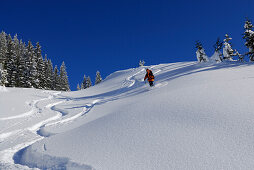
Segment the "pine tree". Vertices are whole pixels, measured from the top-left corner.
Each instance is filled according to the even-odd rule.
[[[196,43],[196,47],[197,49],[196,54],[198,62],[207,62],[208,60],[208,58],[203,48],[202,44],[198,41]]]
[[[16,64],[16,56],[14,48],[14,44],[10,35],[8,35],[7,41],[7,45],[6,62],[7,78],[8,83],[7,84],[8,87],[15,87],[16,83],[16,74],[17,72],[16,67],[17,69]]]
[[[224,58],[223,56],[223,58],[224,60],[233,61],[233,56],[237,55],[235,53],[234,55],[234,50],[233,50],[230,42],[229,41],[233,39],[231,38],[230,38],[228,34],[225,34],[224,44],[223,53]]]
[[[87,79],[85,75],[85,73],[83,79],[83,80],[81,84],[81,89],[86,89],[87,87]]]
[[[25,44],[21,41],[23,40],[20,40],[19,47],[20,58],[19,59],[18,74],[19,83],[19,87],[26,87],[26,76],[27,70],[26,66],[25,53]]]
[[[6,62],[7,45],[7,41],[6,37],[7,37],[5,32],[2,31],[0,35],[0,64],[1,64],[3,69],[6,69],[5,60]]]
[[[35,58],[31,58],[30,74],[30,77],[29,77],[31,84],[33,88],[37,88],[39,87],[39,83],[37,71],[37,64],[35,60]]]
[[[8,83],[7,78],[7,70],[1,69],[0,70],[0,86],[4,86]]]
[[[86,88],[88,88],[92,86],[92,83],[90,77],[88,75],[86,82]]]
[[[245,39],[245,45],[248,49],[249,47],[249,52],[247,53],[245,54],[250,56],[249,57],[250,61],[254,61],[254,35],[253,26],[250,20],[248,19],[246,19],[244,27],[245,31],[244,34],[243,39]]]
[[[39,43],[39,42],[36,43],[35,54],[35,60],[37,64],[38,82],[39,80],[38,88],[43,89],[45,86],[45,64],[42,57],[41,51],[41,47]]]
[[[50,89],[53,90],[53,66],[51,60],[48,60],[48,62],[46,72],[47,77],[46,78],[46,89]]]
[[[43,72],[44,76],[43,83],[43,87],[44,89],[48,89],[47,86],[47,80],[49,79],[49,75],[47,71],[48,67],[48,62],[47,55],[45,55],[44,60],[44,68]]]
[[[33,45],[32,44],[30,40],[28,43],[27,50],[27,54],[30,61],[29,66],[30,66],[29,69],[29,83],[30,83],[32,87],[37,88],[38,88],[39,84],[37,69],[37,65],[35,57]]]
[[[69,86],[68,75],[67,77],[66,67],[64,62],[62,62],[62,64],[60,68],[60,86],[62,91],[68,91],[70,90]]]
[[[223,42],[218,38],[216,42],[213,47],[214,47],[215,51],[211,58],[212,61],[218,62],[222,62],[222,57],[223,59],[222,54],[220,50],[222,49]]]
[[[77,85],[77,90],[81,90],[79,83]]]
[[[59,72],[57,66],[55,66],[53,76],[53,84],[52,82],[53,86],[53,90],[57,90],[57,91],[61,90],[60,83]]]
[[[101,76],[99,71],[96,72],[95,85],[99,84],[102,80]]]
[[[19,79],[21,78],[20,75],[22,75],[23,70],[21,70],[19,69],[20,65],[21,58],[20,43],[18,39],[18,37],[16,33],[13,39],[14,48],[14,52],[16,55],[15,62],[14,66],[15,65],[16,74],[15,77],[15,87],[20,87],[21,80]]]
[[[28,50],[29,46],[27,44],[27,47],[25,43],[24,45],[25,46],[24,51],[24,59],[25,63],[24,76],[24,87],[31,88],[32,86],[32,84],[30,80],[30,70],[31,64],[30,53],[29,55]]]

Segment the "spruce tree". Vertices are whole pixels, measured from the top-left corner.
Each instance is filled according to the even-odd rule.
[[[30,88],[32,87],[32,83],[30,81],[30,71],[31,63],[30,54],[28,52],[28,44],[27,47],[25,43],[24,45],[25,46],[24,51],[24,59],[25,63],[24,76],[24,83],[25,81],[24,85],[25,85],[24,87]]]
[[[20,44],[20,42],[19,42],[17,34],[16,33],[13,39],[14,49],[14,53],[16,54],[15,63],[15,68],[16,72],[15,79],[15,87],[20,87],[21,80],[19,79],[21,78],[20,75],[22,75],[23,70],[21,70],[19,69],[21,62],[20,64],[21,60],[22,55],[21,57]]]
[[[81,89],[86,89],[87,87],[87,79],[85,75],[85,73],[83,79],[83,80],[81,84]]]
[[[217,62],[222,62],[222,57],[223,59],[222,54],[220,50],[222,49],[223,42],[219,40],[221,39],[217,38],[217,40],[213,47],[214,47],[215,51],[213,55],[211,56],[211,60]]]
[[[48,62],[46,72],[47,77],[46,78],[46,89],[54,90],[53,89],[53,66],[51,60],[48,60]]]
[[[230,38],[228,34],[225,34],[224,44],[223,53],[224,58],[223,56],[223,58],[224,60],[233,61],[233,56],[237,55],[235,54],[233,48],[232,50],[232,46],[230,42],[228,41],[232,40],[231,36]]]
[[[99,71],[96,72],[95,85],[99,84],[102,80],[101,76]]]
[[[8,87],[15,87],[16,83],[16,74],[17,72],[16,67],[17,69],[16,64],[16,56],[14,48],[14,44],[12,40],[11,35],[8,35],[7,41],[7,45],[6,62],[7,78],[8,83],[7,84]]]
[[[245,39],[245,45],[249,50],[248,54],[247,52],[246,55],[249,55],[249,59],[250,61],[254,61],[254,35],[253,26],[250,20],[248,19],[246,19],[244,27],[245,31],[244,34],[243,39]]]
[[[0,70],[0,86],[4,86],[8,83],[7,78],[7,70],[1,69]]]
[[[68,91],[70,90],[68,78],[66,70],[66,67],[64,62],[62,62],[62,64],[60,68],[60,86],[62,91]]]
[[[44,73],[43,87],[44,89],[48,89],[47,84],[47,80],[49,79],[49,75],[47,71],[48,69],[48,62],[47,55],[45,55],[44,60],[44,66],[43,75]]]
[[[196,43],[196,47],[197,49],[196,54],[198,62],[207,62],[208,60],[208,58],[201,43],[198,41]]]
[[[77,90],[81,90],[79,83],[77,85]]]
[[[1,64],[3,69],[6,69],[5,60],[6,62],[7,45],[7,40],[6,36],[7,37],[5,32],[2,31],[0,35],[0,64]]]
[[[32,87],[37,88],[38,88],[39,84],[37,69],[37,63],[35,57],[34,49],[32,44],[30,40],[28,43],[27,50],[27,54],[30,61],[29,66],[30,66],[29,69],[29,83],[30,83]]]
[[[19,59],[18,74],[19,83],[19,87],[26,87],[26,76],[27,70],[26,66],[25,53],[25,44],[21,41],[23,40],[20,40],[19,47],[19,51],[20,55],[19,53],[20,58]]]
[[[37,64],[38,82],[39,80],[38,88],[43,89],[45,86],[45,64],[42,57],[41,51],[41,47],[39,43],[39,42],[36,43],[35,54],[35,60]]]
[[[53,76],[53,84],[52,82],[53,86],[53,90],[57,90],[57,91],[61,90],[60,83],[59,72],[57,66],[55,66]]]
[[[88,88],[92,86],[92,83],[90,77],[88,76],[86,80],[86,88]]]

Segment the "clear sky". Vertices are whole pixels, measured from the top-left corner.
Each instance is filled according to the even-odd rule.
[[[195,41],[200,39],[209,57],[213,52],[213,45],[218,37],[223,39],[226,32],[232,37],[232,46],[241,52],[246,52],[242,38],[243,27],[246,16],[254,22],[254,0],[184,0],[77,0],[1,0],[0,21],[0,29],[13,36],[16,32],[19,38],[26,42],[30,39],[35,46],[36,41],[40,42],[44,54],[47,54],[54,64],[60,66],[61,62],[65,61],[72,91],[76,89],[77,83],[81,82],[84,74],[89,75],[94,83],[95,74],[98,69],[101,73],[103,78],[113,72],[119,70],[130,68],[137,67],[140,59],[144,59],[148,65],[181,61],[191,61],[196,60],[195,51]]]

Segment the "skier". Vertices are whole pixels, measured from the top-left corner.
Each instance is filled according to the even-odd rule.
[[[151,70],[147,69],[146,70],[146,74],[144,78],[144,82],[147,78],[148,79],[149,85],[151,86],[155,85],[153,84],[154,80],[154,76]]]

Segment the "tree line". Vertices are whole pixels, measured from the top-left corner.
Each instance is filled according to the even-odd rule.
[[[10,34],[8,36],[3,30],[0,35],[0,85],[8,87],[13,87],[34,88],[51,90],[68,91],[70,90],[68,78],[65,64],[63,61],[59,71],[57,66],[53,67],[52,61],[45,56],[43,60],[40,43],[37,41],[35,48],[30,40],[27,44],[19,40],[17,34],[12,38]]]
[[[245,57],[249,57],[249,61],[253,62],[254,60],[254,35],[253,26],[250,20],[247,18],[244,25],[244,29],[243,38],[245,41],[245,45],[249,50],[250,51],[243,53],[245,54],[241,54],[235,49],[233,49],[231,42],[232,38],[227,34],[225,34],[225,38],[223,42],[218,38],[214,46],[215,51],[213,55],[211,56],[210,60],[213,61],[217,62],[228,61],[233,61],[233,57],[236,56],[238,60],[242,62],[246,60]],[[209,59],[205,52],[205,51],[201,43],[202,42],[197,41],[196,43],[196,47],[197,49],[196,54],[198,62],[205,62],[209,61]],[[221,48],[222,50],[224,52],[221,52]]]
[[[88,88],[92,86],[92,83],[89,75],[87,78],[85,74],[82,81],[80,84],[78,82],[77,86],[77,90],[80,90]],[[99,84],[102,80],[102,79],[101,75],[99,71],[97,71],[96,74],[95,81],[95,85]]]

